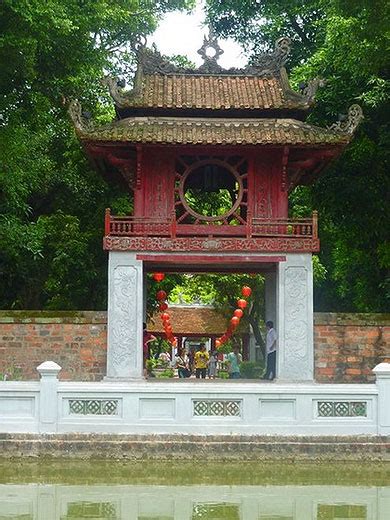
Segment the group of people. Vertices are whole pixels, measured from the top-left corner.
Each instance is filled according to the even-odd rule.
[[[198,351],[189,353],[184,349],[178,349],[175,359],[175,368],[177,368],[179,378],[187,378],[191,376],[194,370],[196,379],[205,379],[207,374],[210,379],[215,379],[217,372],[218,354],[216,351],[208,352],[204,343],[201,343]],[[267,321],[266,324],[267,333],[266,338],[266,371],[262,379],[269,380],[274,380],[276,373],[276,351],[277,335],[272,321]],[[230,379],[237,379],[241,377],[240,370],[240,365],[242,362],[242,357],[239,347],[235,346],[232,351],[227,355],[226,362]],[[146,331],[146,324],[144,323],[143,357],[144,363],[144,375],[147,376],[146,362],[149,357],[149,344],[157,338]]]

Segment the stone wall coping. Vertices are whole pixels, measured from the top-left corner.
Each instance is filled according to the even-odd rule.
[[[9,323],[64,324],[107,324],[107,311],[55,311],[19,310],[15,311],[11,310],[0,310],[0,325]],[[314,325],[338,325],[343,326],[347,325],[354,326],[390,326],[390,313],[314,313]]]
[[[317,325],[362,326],[390,326],[390,313],[324,313],[314,313],[314,324]]]
[[[13,323],[56,324],[107,324],[107,311],[36,311],[26,310],[20,311],[0,310],[0,324]]]

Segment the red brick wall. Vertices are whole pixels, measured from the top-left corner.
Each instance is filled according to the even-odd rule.
[[[24,380],[38,379],[39,375],[36,368],[42,361],[51,360],[57,362],[62,368],[59,377],[63,380],[73,380],[96,381],[102,379],[106,372],[106,312],[66,312],[0,311],[0,374],[8,373],[10,379],[19,378],[19,372]]]
[[[390,362],[390,315],[380,314],[354,314],[316,313],[314,320],[315,325],[314,330],[315,378],[317,382],[325,383],[332,382],[348,383],[355,382],[371,382],[376,379],[371,370],[378,364],[385,361]]]
[[[62,368],[59,377],[63,380],[97,381],[102,379],[106,372],[106,312],[0,311],[0,374],[9,373],[13,379],[21,374],[22,379],[38,379],[36,368],[42,361],[51,360],[57,362]],[[375,365],[383,361],[390,361],[390,315],[376,314],[350,314],[316,313],[315,318],[314,336],[315,346],[315,377],[318,382],[369,382],[375,379],[370,371]]]

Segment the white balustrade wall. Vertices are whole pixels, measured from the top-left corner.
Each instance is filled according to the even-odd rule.
[[[41,377],[40,382],[18,382],[8,381],[0,383],[0,433],[68,433],[191,434],[214,435],[223,434],[267,435],[390,435],[390,364],[382,363],[374,369],[377,379],[376,384],[343,384],[287,383],[248,381],[180,381],[86,382],[58,382],[58,374],[61,369],[56,363],[48,361],[38,367]]]

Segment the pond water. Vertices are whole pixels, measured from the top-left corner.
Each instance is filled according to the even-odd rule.
[[[390,464],[305,464],[256,463],[250,462],[209,464],[194,457],[193,463],[141,462],[130,463],[50,462],[0,461],[0,520],[236,520],[390,520]]]

